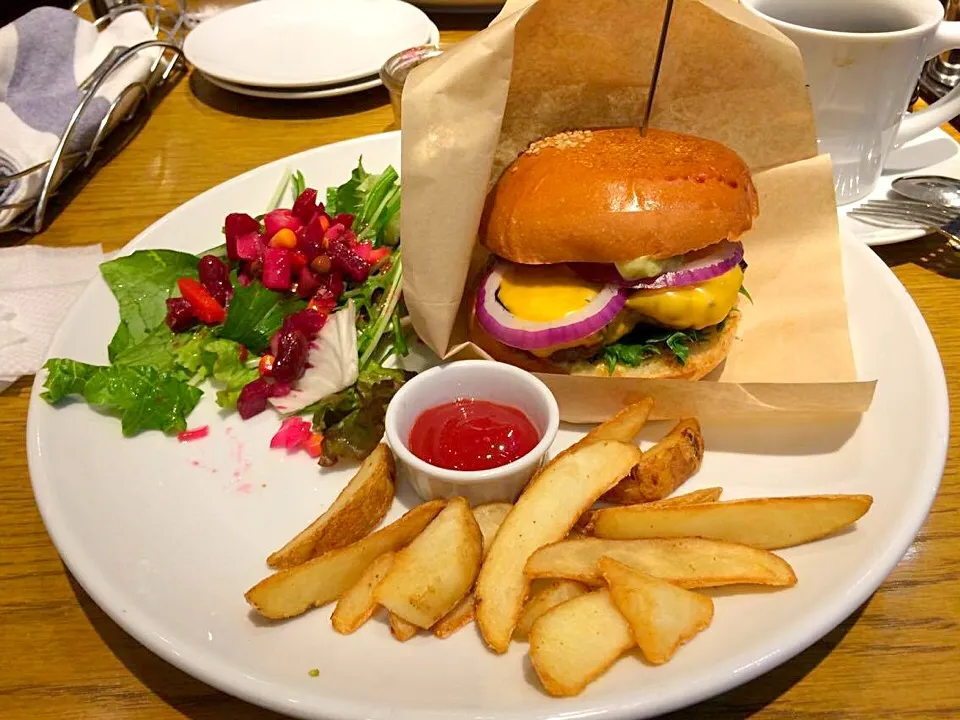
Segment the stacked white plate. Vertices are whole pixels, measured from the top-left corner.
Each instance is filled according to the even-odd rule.
[[[407,48],[439,42],[439,30],[421,10],[400,0],[259,0],[221,13],[202,23],[188,35],[183,48],[187,58],[210,82],[229,91],[245,95],[275,99],[309,99],[339,96],[380,86],[379,69],[389,57]]]

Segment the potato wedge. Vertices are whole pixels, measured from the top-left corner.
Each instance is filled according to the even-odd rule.
[[[646,660],[654,664],[662,664],[668,661],[681,645],[709,626],[714,614],[713,602],[710,597],[690,591],[637,571],[610,558],[604,557],[599,561],[600,570],[608,585],[614,604],[631,626],[635,641]]]
[[[432,627],[432,631],[436,638],[444,639],[452,635],[473,621],[475,614],[475,596],[471,591],[448,613]]]
[[[476,506],[472,511],[480,529],[483,539],[484,555],[489,548],[495,535],[503,521],[512,508],[513,504],[502,502],[498,502]]]
[[[394,497],[395,464],[392,454],[385,444],[380,444],[361,464],[355,475],[325,512],[280,549],[270,555],[267,560],[268,566],[279,569],[293,567],[328,551],[346,546],[364,537],[378,526],[390,508]]]
[[[613,441],[600,440],[559,455],[546,465],[529,483],[497,532],[478,577],[475,592],[477,600],[476,618],[485,642],[498,653],[506,651],[526,598],[529,582],[523,571],[529,557],[541,546],[562,539],[581,516],[601,494],[610,488],[638,462],[641,453],[635,445]]]
[[[704,442],[697,419],[689,418],[680,421],[665,437],[644,453],[642,459],[622,481],[601,499],[618,504],[642,503],[666,498],[700,469],[704,451]]]
[[[391,524],[346,547],[330,551],[301,565],[279,571],[263,579],[245,593],[245,599],[263,616],[270,619],[283,619],[293,617],[337,599],[357,582],[368,566],[380,555],[398,550],[412,541],[433,520],[446,504],[444,500],[435,500],[416,507]]]
[[[525,604],[515,631],[516,637],[527,637],[534,622],[540,617],[551,609],[562,603],[589,592],[588,588],[579,582],[561,579],[550,581],[541,580],[532,585],[530,597]]]
[[[408,622],[392,612],[388,614],[388,621],[391,633],[395,639],[401,642],[406,642],[417,634],[420,629],[415,625]]]
[[[394,553],[388,552],[375,559],[365,570],[356,584],[340,596],[331,618],[332,625],[337,632],[343,634],[353,633],[371,617],[378,606],[373,596],[373,591],[385,575],[393,561]]]
[[[530,631],[530,656],[533,667],[548,694],[559,697],[575,696],[611,666],[621,655],[635,646],[635,641],[629,624],[615,606],[608,591],[604,589],[585,594],[558,605],[537,619]]]
[[[686,537],[701,537],[735,542],[763,549],[778,549],[806,543],[822,538],[854,523],[869,510],[873,499],[867,495],[820,495],[738,500],[686,506],[656,507],[636,505],[602,509],[594,512],[592,518],[593,535],[604,538],[623,539]]]
[[[648,397],[623,408],[610,418],[592,428],[580,442],[590,442],[598,440],[612,440],[631,443],[644,427],[654,406],[654,400]]]
[[[714,487],[694,491],[684,494],[642,504],[644,508],[659,507],[670,507],[691,505],[714,502],[718,501],[723,489],[719,487]],[[586,536],[593,535],[595,516],[596,511],[590,510],[582,516],[571,531],[571,535]]]
[[[796,584],[796,577],[790,565],[783,559],[767,551],[729,542],[696,538],[629,540],[614,540],[595,538],[578,538],[555,543],[541,548],[530,557],[524,570],[528,578],[562,578],[575,580],[594,587],[601,586],[603,582],[598,560],[605,555],[637,570],[686,588],[711,587],[739,584],[754,584],[786,587]]]
[[[645,507],[668,507],[694,505],[714,502],[718,501],[722,493],[722,487],[711,487],[692,491],[688,493],[665,498],[661,500],[653,501],[644,504]]]
[[[446,506],[418,537],[396,555],[389,571],[374,591],[376,601],[398,616],[410,623],[426,629],[431,627],[454,607],[471,589],[479,571],[483,549],[481,532],[466,500],[460,496],[449,501]]]
[[[473,621],[475,614],[475,597],[472,590],[445,616],[432,627],[435,636],[442,639],[447,638]],[[503,519],[513,506],[509,503],[490,503],[475,507],[472,511],[480,529],[483,539],[483,550],[485,555]]]

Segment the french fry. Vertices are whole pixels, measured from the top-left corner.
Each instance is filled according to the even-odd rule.
[[[549,581],[544,580],[538,581],[531,586],[531,595],[525,604],[515,631],[517,637],[527,637],[534,622],[540,617],[554,607],[588,592],[588,588],[584,585],[575,581],[561,579]]]
[[[714,502],[718,501],[722,493],[722,487],[713,487],[703,489],[695,490],[685,494],[665,498],[661,500],[652,501],[643,505],[646,507],[668,507],[694,505]]]
[[[326,552],[346,546],[361,539],[378,526],[385,516],[393,501],[395,468],[394,459],[386,445],[380,443],[362,463],[354,476],[328,509],[312,523],[282,547],[268,557],[267,562],[270,567],[278,569],[294,567]]]
[[[330,551],[301,565],[279,571],[263,579],[245,593],[245,600],[263,616],[270,619],[284,619],[296,616],[337,599],[358,581],[365,569],[380,555],[398,550],[412,541],[436,516],[446,504],[444,500],[435,500],[415,507],[393,523],[346,547]]]
[[[685,588],[713,587],[740,584],[753,584],[786,587],[796,584],[796,576],[786,561],[770,552],[740,544],[696,538],[628,540],[613,540],[597,538],[579,538],[554,543],[541,548],[531,555],[524,569],[527,578],[562,578],[574,580],[596,588],[604,584],[598,563],[601,557],[610,557],[632,568]]]
[[[601,499],[618,504],[644,503],[665,498],[699,470],[704,452],[704,442],[698,421],[691,418],[682,420],[662,439],[653,447],[644,453],[642,459],[622,481]]]
[[[686,643],[710,624],[714,612],[713,601],[707,596],[690,591],[637,571],[610,558],[604,557],[599,560],[600,569],[608,585],[614,604],[631,626],[635,641],[644,657],[653,664],[663,664],[673,656],[681,644]]]
[[[482,558],[482,534],[466,500],[460,496],[449,501],[447,505],[425,529],[406,547],[397,554],[388,572],[374,591],[374,598],[391,612],[410,623],[426,629],[432,626],[453,608],[470,590],[477,576]]]
[[[434,635],[441,639],[445,639],[472,622],[475,616],[475,597],[472,590],[445,616],[438,621],[432,628]],[[502,522],[513,506],[509,503],[490,503],[473,508],[473,513],[481,532],[483,539],[484,557],[491,543]]]
[[[452,635],[473,621],[475,614],[475,596],[471,591],[448,613],[435,624],[432,629],[433,633],[437,638],[444,639]]]
[[[477,600],[476,618],[485,642],[496,652],[505,653],[517,623],[528,591],[529,582],[523,570],[530,555],[543,545],[562,539],[578,519],[602,493],[609,489],[635,465],[641,454],[635,445],[613,441],[599,440],[558,456],[544,467],[530,482],[504,520],[491,545],[478,577],[475,592]]]
[[[806,543],[828,536],[854,523],[869,510],[873,499],[867,495],[821,495],[738,500],[686,506],[651,507],[647,504],[600,509],[592,514],[592,533],[597,537],[620,539],[698,537],[729,541],[764,549],[778,549]]]
[[[339,598],[331,619],[332,625],[337,632],[343,634],[353,633],[369,619],[377,608],[377,604],[373,596],[373,591],[385,575],[393,561],[394,553],[389,552],[380,556],[370,564],[361,576],[357,583],[348,590]]]
[[[577,695],[591,682],[602,674],[624,653],[635,646],[635,641],[629,624],[615,606],[608,591],[604,589],[585,594],[558,605],[538,618],[533,624],[529,636],[531,662],[547,693],[553,696],[566,697]]]
[[[417,626],[390,612],[388,615],[388,621],[391,633],[395,639],[401,642],[406,642],[417,634],[419,630]]]

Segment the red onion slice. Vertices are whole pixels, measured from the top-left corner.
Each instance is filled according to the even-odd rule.
[[[724,240],[701,250],[685,255],[683,264],[677,268],[652,278],[630,280],[621,276],[614,264],[586,263],[570,263],[569,266],[582,277],[592,282],[610,283],[637,290],[687,286],[707,281],[724,274],[743,260],[743,248],[741,243]]]
[[[476,319],[484,330],[504,345],[525,350],[540,350],[581,340],[599,331],[609,324],[625,305],[627,294],[626,290],[609,284],[585,307],[557,321],[543,322],[525,320],[515,316],[499,303],[496,294],[507,266],[505,263],[496,263],[481,283],[476,300]]]

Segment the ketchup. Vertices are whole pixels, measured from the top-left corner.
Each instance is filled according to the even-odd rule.
[[[526,415],[516,408],[482,400],[462,398],[431,408],[417,416],[409,437],[409,447],[417,457],[437,467],[454,470],[467,471],[491,469],[505,465],[520,458],[532,450],[540,440],[539,433]]]

